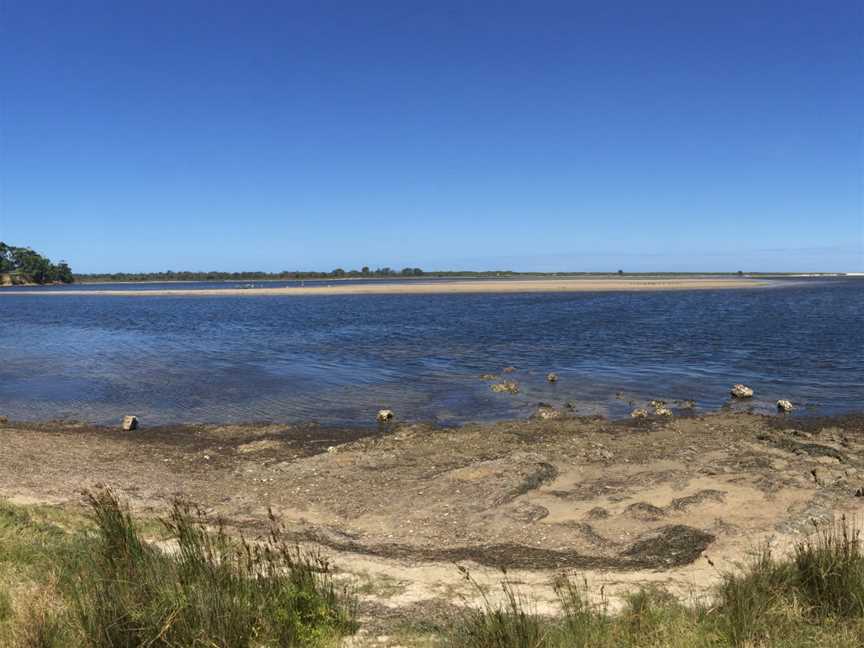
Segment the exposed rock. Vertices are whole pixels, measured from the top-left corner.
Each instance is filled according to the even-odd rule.
[[[655,408],[655,414],[658,416],[663,416],[672,417],[672,411],[668,408],[664,406],[660,406]]]
[[[678,405],[680,408],[687,409],[692,409],[695,405],[695,401],[691,400],[684,400],[682,401],[678,401]]]
[[[549,383],[554,383],[558,381],[558,377],[556,373],[552,372],[551,372],[547,374],[546,378]]]
[[[327,452],[330,453],[335,453],[338,451],[336,447],[334,446],[330,446],[327,448]]]
[[[633,418],[647,418],[649,414],[647,410],[643,408],[637,408],[632,411],[630,415]]]
[[[519,387],[517,383],[510,381],[504,381],[504,382],[492,384],[490,388],[493,392],[500,393],[510,393],[514,394],[519,392]]]
[[[539,419],[544,420],[552,419],[556,419],[561,417],[561,412],[549,406],[541,405],[537,410],[534,416]]]
[[[376,417],[378,422],[388,422],[394,419],[394,414],[391,410],[387,409],[380,409]]]
[[[735,398],[741,399],[750,398],[755,394],[753,389],[742,384],[734,384],[730,391],[731,395]]]
[[[652,400],[651,399],[650,404],[653,408],[658,409],[663,407],[666,405],[666,401],[657,399],[659,400]]]
[[[8,423],[8,418],[5,416],[0,416],[0,424],[4,424]]]
[[[781,399],[777,401],[776,405],[777,405],[778,410],[785,412],[793,411],[794,407],[790,400]]]
[[[139,426],[139,422],[137,417],[132,415],[128,415],[123,417],[122,424],[122,429],[125,431],[131,431],[137,429]]]

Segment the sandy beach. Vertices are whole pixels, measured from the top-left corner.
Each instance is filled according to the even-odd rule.
[[[186,289],[142,290],[61,290],[51,291],[38,290],[0,292],[0,295],[105,296],[286,296],[386,294],[442,294],[509,293],[643,291],[662,291],[754,288],[769,285],[764,281],[734,278],[638,279],[616,279],[566,278],[558,279],[493,280],[354,284],[347,282],[335,282],[331,285],[269,288]]]

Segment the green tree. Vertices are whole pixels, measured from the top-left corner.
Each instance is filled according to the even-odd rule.
[[[71,269],[67,262],[61,260],[57,265],[55,269],[55,280],[65,283],[74,283],[74,278]]]
[[[0,241],[0,272],[13,272],[22,276],[29,281],[41,284],[57,281],[69,283],[74,280],[71,269],[65,261],[56,266],[48,259],[39,254],[30,248],[12,246]]]

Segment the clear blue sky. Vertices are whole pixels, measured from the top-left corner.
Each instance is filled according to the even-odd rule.
[[[858,0],[743,2],[410,2],[66,1],[0,0],[0,239],[67,259],[76,271],[333,269],[369,266],[537,270],[864,270],[862,207],[864,92],[864,5]]]

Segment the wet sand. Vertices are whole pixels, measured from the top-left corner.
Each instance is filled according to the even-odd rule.
[[[643,279],[616,279],[566,278],[562,279],[540,279],[421,282],[356,284],[334,281],[332,285],[321,286],[268,288],[184,289],[143,290],[113,289],[104,290],[0,291],[0,295],[79,296],[132,296],[139,297],[162,296],[276,296],[421,294],[596,292],[666,291],[752,288],[766,286],[768,282],[749,279],[727,278]]]
[[[620,421],[579,417],[516,421],[449,428],[400,423],[368,428],[324,428],[314,425],[145,426],[135,431],[62,423],[0,423],[0,496],[22,504],[45,503],[76,507],[81,489],[110,485],[142,515],[162,515],[173,496],[191,498],[250,538],[265,532],[270,508],[298,542],[321,545],[342,572],[368,585],[365,603],[405,618],[471,594],[453,563],[465,564],[481,581],[494,584],[505,566],[542,605],[553,606],[552,578],[558,570],[573,570],[610,596],[642,584],[657,583],[683,596],[715,584],[724,570],[732,570],[766,542],[782,553],[812,528],[813,521],[827,521],[840,514],[862,520],[864,498],[856,496],[864,485],[864,416],[815,419],[727,412],[693,416],[681,411],[676,416]]]

